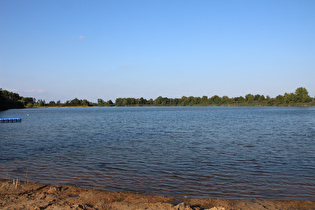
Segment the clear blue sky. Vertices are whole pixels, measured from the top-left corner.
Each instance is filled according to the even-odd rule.
[[[155,98],[159,96],[168,97],[226,95],[230,97],[244,96],[248,93],[269,95],[273,97],[286,92],[294,92],[297,87],[306,87],[312,97],[315,97],[315,0],[137,0],[0,0],[0,87],[16,92],[23,96],[32,96],[38,99],[67,101],[76,98],[97,102],[98,98],[114,100],[118,97]]]

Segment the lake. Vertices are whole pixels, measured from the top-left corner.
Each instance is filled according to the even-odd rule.
[[[0,123],[0,177],[25,179],[26,175],[30,181],[41,182],[60,185],[76,185],[107,190],[142,192],[156,195],[240,199],[246,198],[315,200],[315,107],[94,107],[92,108],[66,108],[20,109],[1,111],[0,117],[22,117],[22,123]]]

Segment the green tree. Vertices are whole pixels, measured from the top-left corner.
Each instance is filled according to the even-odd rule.
[[[141,105],[145,105],[147,102],[147,100],[142,97],[136,101],[139,102],[136,104]]]
[[[25,106],[28,105],[28,106],[33,105],[36,103],[36,99],[31,97],[23,97],[21,101],[22,101],[22,102]]]
[[[45,106],[46,102],[45,104],[45,100],[39,99],[41,100],[38,100],[37,104],[42,107]]]
[[[266,100],[266,99],[264,95],[260,95],[258,99],[259,102],[262,102]]]
[[[258,101],[260,96],[261,95],[257,94],[254,96],[254,101]]]
[[[287,104],[296,102],[296,95],[293,93],[285,93],[284,96],[284,102],[287,103]]]
[[[70,104],[72,106],[80,106],[81,105],[81,101],[77,98],[76,98],[72,100],[71,99]]]
[[[188,105],[192,106],[196,104],[197,103],[197,99],[195,97],[191,96],[189,96],[188,99]]]
[[[116,106],[123,106],[124,99],[122,98],[116,98],[115,103]]]
[[[217,95],[212,96],[209,100],[209,103],[212,104],[219,105],[221,102],[221,98]]]
[[[207,96],[203,96],[201,99],[200,104],[204,106],[208,105],[208,97]]]
[[[136,103],[136,99],[134,98],[132,98],[128,97],[130,98],[125,98],[122,103],[123,106],[129,106],[137,104]]]
[[[0,110],[3,110],[13,108],[24,108],[24,105],[22,101],[22,97],[19,96],[19,94],[7,91],[8,90],[2,90],[0,87]]]
[[[154,105],[156,106],[160,106],[162,103],[163,98],[164,97],[161,96],[157,97],[154,101]]]
[[[240,104],[240,103],[244,103],[245,102],[245,98],[242,96],[238,97],[235,97],[234,100],[236,102]]]
[[[306,88],[302,87],[298,87],[300,88],[297,88],[295,92],[296,98],[296,102],[308,102],[312,101],[311,97],[309,95],[308,90],[307,92]]]
[[[149,105],[153,105],[154,103],[154,101],[151,97],[148,102]]]
[[[230,101],[229,97],[227,96],[223,96],[221,100],[222,104],[228,104]]]
[[[245,98],[248,103],[252,103],[254,100],[254,96],[251,94],[247,94],[245,97]]]
[[[105,106],[114,106],[114,102],[113,104],[112,100],[108,100],[105,104]]]
[[[170,105],[173,106],[178,106],[180,103],[180,99],[178,98],[174,98],[176,99],[170,99]]]
[[[188,105],[189,102],[187,97],[186,96],[182,96],[180,100],[180,106],[184,106]]]
[[[284,96],[280,95],[279,95],[276,97],[276,101],[278,105],[281,104],[285,103],[284,102]]]
[[[82,99],[82,105],[85,106],[90,106],[90,102],[88,100],[84,99],[83,101]]]
[[[164,97],[163,96],[161,105],[164,106],[169,106],[170,104],[170,99],[166,97]]]
[[[51,101],[47,104],[50,106],[56,106],[56,105],[55,101]]]
[[[105,103],[103,99],[97,99],[97,102],[98,106],[104,106]]]
[[[267,99],[267,105],[270,106],[274,106],[276,102],[276,99],[272,98],[271,97],[268,101]]]

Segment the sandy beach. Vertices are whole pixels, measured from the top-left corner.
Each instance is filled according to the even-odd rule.
[[[283,201],[248,199],[244,200],[208,199],[179,198],[160,196],[155,196],[137,193],[125,192],[116,192],[73,186],[53,186],[48,184],[0,179],[0,209],[7,209],[81,209],[150,209],[183,210],[197,210],[206,209],[217,210],[240,209],[315,209],[315,201],[281,200]]]

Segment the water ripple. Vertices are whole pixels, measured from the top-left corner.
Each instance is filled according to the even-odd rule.
[[[23,122],[18,124],[0,124],[0,161],[0,177],[17,177],[24,179],[27,172],[29,180],[59,184],[74,184],[110,190],[143,192],[153,194],[180,196],[224,198],[302,199],[315,200],[315,146],[314,142],[315,128],[315,108],[303,107],[287,107],[283,108],[269,107],[145,107],[137,108],[87,108],[65,109],[28,109],[0,112],[0,117],[17,116],[23,118]]]

